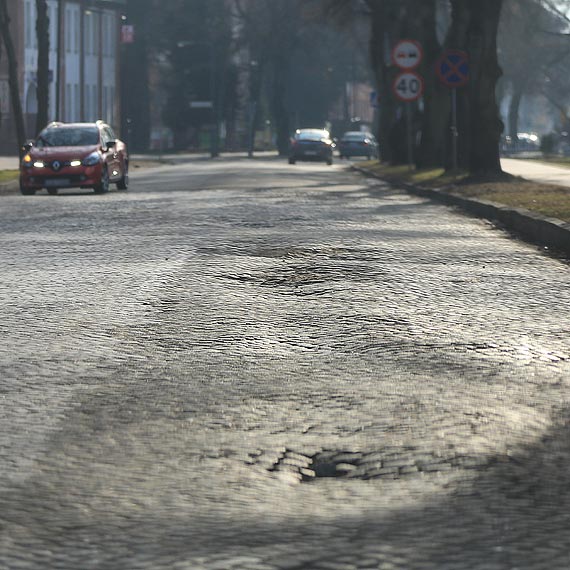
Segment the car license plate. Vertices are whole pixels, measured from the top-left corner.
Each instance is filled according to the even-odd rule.
[[[69,179],[61,178],[52,178],[54,179],[49,179],[45,180],[45,186],[48,187],[54,187],[67,186],[71,183]]]
[[[305,154],[308,155],[313,156],[317,155],[317,151],[305,151]]]

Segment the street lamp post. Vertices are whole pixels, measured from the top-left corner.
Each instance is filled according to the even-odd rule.
[[[256,74],[259,63],[253,59],[249,64],[250,78],[250,100],[248,108],[249,114],[248,119],[248,157],[252,158],[254,153],[255,141],[255,127],[257,111],[257,78]]]
[[[214,158],[219,156],[219,102],[217,99],[218,89],[217,91],[216,60],[215,42],[211,41],[209,46],[210,48],[210,96],[212,103],[212,115],[213,121],[211,141],[211,157]]]

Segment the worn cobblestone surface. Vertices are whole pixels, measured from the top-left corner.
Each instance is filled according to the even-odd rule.
[[[3,198],[0,210],[0,336],[0,569],[297,570],[564,570],[570,567],[569,284],[569,267],[485,223],[343,171],[318,165],[286,166],[282,162],[222,160],[156,169],[137,176],[130,192]]]

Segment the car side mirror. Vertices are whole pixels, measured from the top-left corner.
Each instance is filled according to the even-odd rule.
[[[112,141],[108,141],[106,145],[106,150],[110,150],[112,148],[116,147],[116,141],[114,140]]]
[[[34,141],[32,140],[28,140],[23,144],[22,148],[24,152],[29,152],[34,145]]]

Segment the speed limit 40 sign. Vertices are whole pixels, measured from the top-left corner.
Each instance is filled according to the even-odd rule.
[[[411,102],[417,100],[422,96],[424,89],[424,82],[422,78],[418,73],[411,71],[407,71],[399,74],[395,79],[392,88],[395,95],[399,100],[406,102]]]

